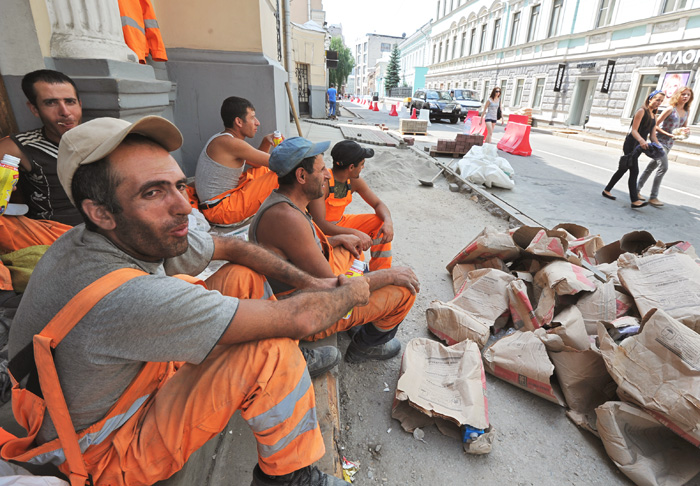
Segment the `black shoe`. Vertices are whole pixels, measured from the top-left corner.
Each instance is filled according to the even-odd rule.
[[[264,474],[258,465],[256,465],[253,472],[253,479],[250,486],[347,486],[348,483],[341,479],[326,474],[320,471],[314,466],[308,466],[283,476],[277,476],[271,477]]]
[[[361,346],[356,343],[354,339],[348,347],[345,356],[345,360],[353,363],[357,363],[369,360],[385,360],[393,357],[400,353],[401,349],[401,343],[397,338],[393,338],[385,343],[380,345],[370,346]]]
[[[604,197],[612,200],[616,200],[616,196],[614,196],[607,194],[604,190],[602,193],[603,198]]]
[[[631,203],[631,208],[635,209],[640,208],[641,208],[648,205],[649,203],[646,201],[645,201],[640,204],[636,205],[633,203]],[[637,202],[639,202],[638,200]]]
[[[335,346],[321,346],[313,349],[300,346],[300,349],[307,363],[307,368],[311,378],[317,377],[335,367],[341,361],[341,353]]]

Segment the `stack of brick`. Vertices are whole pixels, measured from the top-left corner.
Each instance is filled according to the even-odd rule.
[[[434,151],[439,152],[464,155],[475,145],[483,145],[483,135],[476,135],[458,134],[454,140],[439,139]]]

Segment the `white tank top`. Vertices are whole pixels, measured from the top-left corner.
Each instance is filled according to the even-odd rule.
[[[226,135],[235,138],[233,135],[227,132],[216,134],[209,139],[199,156],[197,163],[195,174],[195,188],[200,202],[208,202],[223,193],[237,187],[239,179],[242,173],[246,169],[246,164],[239,168],[230,168],[218,163],[207,154],[207,149],[209,145],[215,138]]]

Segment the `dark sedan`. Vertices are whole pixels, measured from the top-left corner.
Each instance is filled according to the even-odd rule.
[[[429,109],[429,118],[431,121],[441,119],[449,119],[451,124],[455,124],[460,118],[462,109],[460,104],[454,101],[448,91],[432,90],[417,90],[414,94],[411,100],[410,110],[416,107],[416,110]]]

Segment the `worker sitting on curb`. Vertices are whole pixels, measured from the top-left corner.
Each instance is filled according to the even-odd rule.
[[[30,432],[28,438],[12,439],[2,447],[2,458],[34,463],[52,462],[75,483],[120,486],[150,485],[179,471],[193,452],[222,431],[236,410],[240,410],[257,440],[258,462],[251,485],[335,485],[346,484],[309,466],[325,453],[316,417],[314,391],[296,340],[323,332],[352,308],[369,302],[369,286],[366,278],[315,279],[257,246],[234,238],[213,236],[188,229],[189,203],[185,196],[186,178],[169,152],[180,148],[183,138],[175,126],[161,117],[146,117],[133,124],[113,118],[98,118],[76,128],[62,137],[58,155],[59,181],[86,221],[57,239],[37,265],[10,331],[9,348],[15,418]],[[309,290],[282,301],[267,300],[269,287],[260,272]],[[174,278],[175,274],[197,275],[214,259],[231,261],[203,283],[190,277]]]
[[[255,109],[249,100],[237,97],[228,97],[222,104],[221,115],[224,125],[224,131],[211,137],[200,154],[197,164],[195,176],[196,195],[200,202],[199,208],[210,223],[222,225],[228,225],[238,223],[255,214],[260,205],[277,185],[276,175],[268,170],[269,152],[273,143],[271,134],[265,136],[257,150],[244,140],[254,137],[260,124],[255,114]]]
[[[324,163],[322,154],[329,146],[329,142],[313,143],[301,137],[286,139],[274,150],[270,158],[270,169],[279,176],[279,186],[263,204],[251,223],[249,234],[249,240],[259,243],[313,276],[320,278],[330,278],[347,272],[354,260],[361,256],[360,241],[355,235],[344,234],[327,237],[313,222],[311,217],[305,210],[308,203],[324,196],[324,186],[330,175]],[[354,308],[350,315],[338,320],[332,327],[306,338],[310,340],[321,339],[334,333],[360,326],[346,352],[345,359],[353,363],[373,359],[388,359],[400,352],[401,344],[395,337],[399,325],[412,307],[420,284],[413,271],[406,267],[395,267],[369,273],[371,293],[369,305]],[[271,279],[271,285],[277,294],[293,289]]]
[[[5,154],[20,158],[18,185],[7,211],[0,218],[0,253],[4,254],[35,246],[51,245],[58,237],[82,221],[79,212],[69,201],[58,180],[56,165],[56,156],[60,139],[67,131],[80,124],[82,117],[82,106],[74,80],[61,72],[44,69],[28,73],[22,78],[21,86],[27,98],[27,105],[33,114],[42,121],[42,127],[8,136],[0,140],[0,160]],[[0,263],[0,290],[13,290],[9,270]]]
[[[326,235],[353,234],[360,238],[363,252],[369,249],[371,257],[369,267],[371,271],[390,268],[392,261],[391,244],[394,234],[392,218],[389,209],[370,188],[360,176],[365,164],[365,159],[373,157],[374,150],[364,148],[354,141],[345,140],[336,144],[331,151],[333,166],[330,172],[330,179],[325,185],[325,200],[320,198],[310,202],[308,209],[315,222]],[[376,214],[344,214],[346,207],[352,202],[352,192],[359,194],[374,210]]]

